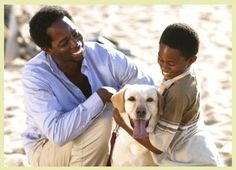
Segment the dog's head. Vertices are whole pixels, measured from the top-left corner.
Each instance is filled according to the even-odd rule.
[[[153,119],[157,119],[158,115],[162,114],[162,97],[154,86],[148,85],[140,85],[136,84],[134,85],[127,85],[124,87],[119,91],[112,96],[111,100],[113,104],[114,107],[118,109],[120,113],[127,113],[130,119],[134,129],[133,132],[133,136],[136,138],[142,138],[147,136],[147,133],[146,128],[149,122],[150,122],[154,123]]]

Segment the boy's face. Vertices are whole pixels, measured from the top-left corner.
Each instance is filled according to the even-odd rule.
[[[81,34],[78,29],[70,19],[66,17],[64,17],[55,22],[47,29],[47,33],[51,39],[52,43],[51,44],[51,48],[47,48],[45,51],[49,53],[57,64],[64,64],[72,62],[77,62],[82,60],[83,58],[83,54],[84,48],[83,50],[84,45],[83,38]]]
[[[158,63],[160,67],[165,80],[168,80],[173,78],[181,74],[194,62],[195,62],[197,57],[196,56],[190,57],[192,58],[187,59],[182,55],[181,51],[170,47],[162,43],[161,43],[159,47],[158,58]]]

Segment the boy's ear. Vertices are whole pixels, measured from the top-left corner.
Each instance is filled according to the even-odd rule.
[[[197,56],[196,55],[190,58],[190,64],[194,63],[197,59]]]
[[[124,95],[127,88],[127,86],[124,87],[119,91],[116,93],[112,95],[111,100],[112,103],[115,108],[117,108],[120,113],[121,113],[125,112],[124,101]]]

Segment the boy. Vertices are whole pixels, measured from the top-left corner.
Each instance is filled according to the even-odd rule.
[[[217,166],[221,164],[220,158],[214,143],[207,136],[200,126],[200,95],[196,78],[190,67],[196,60],[199,46],[199,39],[197,33],[192,28],[185,24],[177,23],[168,26],[163,32],[159,42],[158,63],[160,66],[164,79],[160,87],[160,92],[164,97],[163,115],[161,115],[154,132],[149,134],[149,139],[144,139],[143,145],[153,152],[152,155],[156,164],[162,166]],[[119,118],[120,117],[115,110],[114,115],[116,121],[120,122],[121,126],[130,133],[130,131]],[[153,145],[158,150],[154,152]]]

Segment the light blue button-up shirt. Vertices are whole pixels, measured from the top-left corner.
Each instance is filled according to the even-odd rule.
[[[57,66],[50,56],[42,51],[28,62],[25,66],[23,71],[22,80],[24,95],[24,103],[27,116],[26,122],[27,128],[22,135],[25,147],[25,150],[27,154],[38,141],[44,138],[48,139],[60,146],[75,138],[79,135],[92,123],[95,118],[101,114],[105,106],[96,92],[98,88],[105,86],[109,86],[118,90],[126,84],[154,84],[153,80],[138,69],[136,65],[129,61],[124,54],[116,50],[97,43],[87,42],[84,48],[85,54],[81,69],[81,72],[86,75],[91,86],[92,94],[89,98],[86,98],[79,88],[71,82]]]

